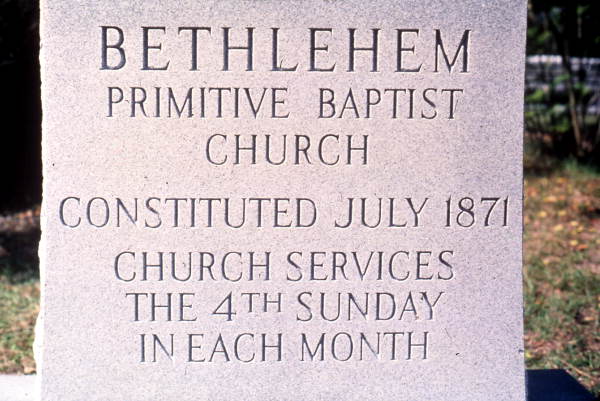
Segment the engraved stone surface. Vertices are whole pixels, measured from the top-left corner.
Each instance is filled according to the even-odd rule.
[[[522,210],[522,113],[526,0],[278,1],[88,1],[44,0],[41,6],[44,192],[41,248],[43,294],[36,349],[40,378],[37,395],[45,401],[284,400],[524,400],[521,268]]]

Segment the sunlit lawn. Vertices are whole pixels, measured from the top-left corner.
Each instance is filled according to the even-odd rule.
[[[0,258],[0,373],[35,373],[35,363],[33,359],[32,348],[35,322],[39,308],[39,281],[34,267],[19,265],[10,257]]]
[[[525,267],[524,272],[526,319],[526,358],[528,367],[565,369],[598,394],[600,387],[600,174],[569,163],[558,170],[542,176],[527,175],[525,183],[526,196],[525,207]]]

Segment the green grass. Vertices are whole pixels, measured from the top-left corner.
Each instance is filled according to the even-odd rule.
[[[580,165],[570,159],[543,175],[530,175],[526,177],[524,294],[525,300],[526,360],[528,368],[549,369],[565,369],[595,393],[600,392],[600,319],[599,314],[600,292],[600,173],[596,168]]]
[[[7,275],[6,270],[0,274],[0,373],[34,373],[35,367],[32,352],[32,345],[34,337],[34,330],[35,320],[38,312],[39,292],[39,283],[36,277],[27,277],[11,272]]]
[[[599,178],[600,176],[600,167],[595,165],[583,164],[579,163],[576,159],[570,158],[561,163],[562,170],[571,177],[576,178],[574,179]]]

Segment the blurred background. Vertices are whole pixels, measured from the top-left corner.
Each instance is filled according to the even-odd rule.
[[[527,368],[564,369],[597,395],[600,389],[600,0],[530,0],[528,7],[528,31],[525,103],[525,262],[524,270],[526,343]],[[31,0],[0,0],[0,121],[2,125],[0,141],[0,342],[0,373],[36,373],[31,348],[39,295],[37,244],[39,240],[39,207],[41,199],[40,108],[40,86],[38,52],[38,3]]]

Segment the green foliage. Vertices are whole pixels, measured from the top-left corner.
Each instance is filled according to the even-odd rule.
[[[591,164],[583,164],[579,162],[574,158],[568,158],[562,162],[562,168],[567,174],[575,179],[587,179],[600,178],[600,166],[595,165]],[[593,191],[592,195],[600,199],[600,186]]]
[[[529,0],[527,54],[562,54],[561,48],[566,44],[571,57],[600,57],[600,47],[594,46],[600,44],[600,32],[598,25],[600,14],[600,2],[593,0],[572,0],[568,1],[560,0]]]
[[[556,0],[529,0],[528,54],[551,54],[560,56],[562,73],[554,78],[550,73],[543,89],[536,89],[526,94],[526,102],[529,106],[524,118],[529,131],[549,134],[552,138],[553,149],[559,156],[574,157],[580,160],[600,162],[600,117],[597,111],[592,115],[589,111],[591,102],[597,102],[599,89],[590,87],[587,75],[590,67],[584,68],[576,63],[575,59],[600,57],[600,30],[597,25],[600,20],[600,1],[576,0],[567,2]]]

